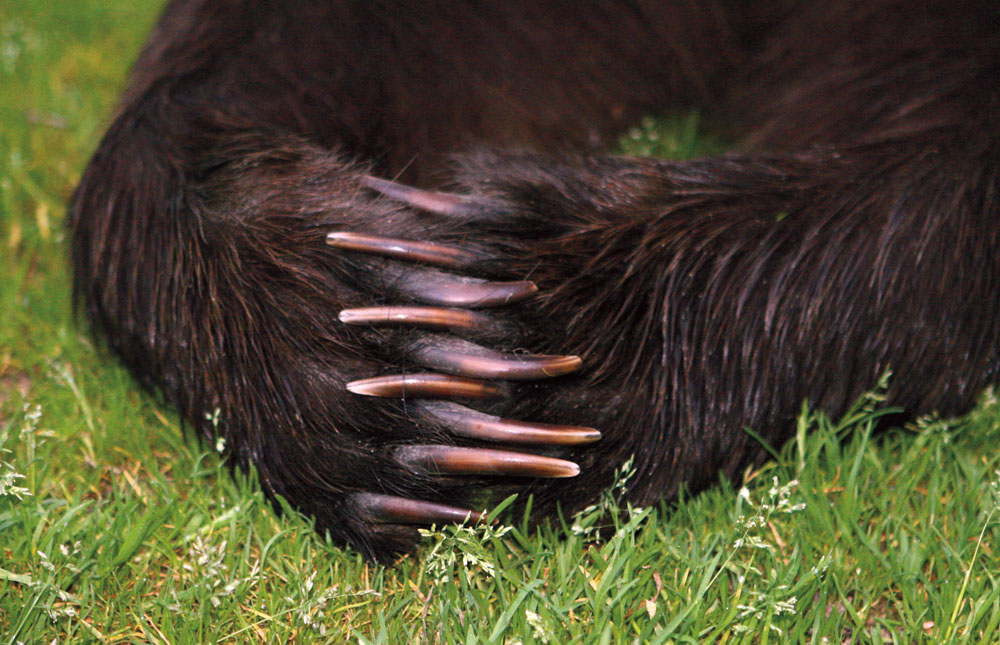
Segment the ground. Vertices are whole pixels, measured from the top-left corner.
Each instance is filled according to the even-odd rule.
[[[332,547],[295,512],[274,513],[250,474],[228,472],[215,447],[200,444],[184,431],[173,411],[142,391],[88,334],[72,312],[63,207],[110,114],[131,63],[160,3],[119,0],[8,0],[0,8],[0,502],[0,636],[8,643],[77,642],[553,642],[963,641],[986,642],[1000,640],[1000,561],[997,557],[1000,406],[989,391],[970,415],[954,422],[932,419],[871,435],[874,420],[885,411],[876,391],[839,422],[803,409],[796,439],[775,449],[774,460],[700,496],[662,507],[619,509],[612,490],[599,508],[530,529],[522,517],[508,517],[492,529],[449,528],[429,536],[422,551],[389,569],[367,563],[355,552]],[[684,156],[716,144],[698,133],[695,114],[641,123],[622,145],[636,153]]]

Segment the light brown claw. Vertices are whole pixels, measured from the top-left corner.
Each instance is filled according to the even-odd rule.
[[[402,398],[446,398],[479,399],[497,396],[502,393],[501,388],[479,380],[441,374],[427,373],[383,376],[354,381],[347,384],[347,389],[354,393],[368,396]]]
[[[415,300],[429,304],[450,307],[479,308],[492,307],[505,305],[523,300],[537,293],[538,287],[531,281],[495,282],[480,279],[456,276],[436,271],[415,269],[388,276],[393,279],[393,287],[401,293]]]
[[[390,199],[401,202],[413,208],[424,211],[447,216],[468,216],[474,214],[478,207],[471,197],[450,193],[426,191],[395,182],[370,176],[366,176],[361,179],[361,184]]]
[[[468,519],[474,522],[480,522],[485,514],[467,509],[429,502],[373,493],[358,493],[353,496],[363,511],[374,521],[380,523],[419,524],[426,525],[442,523],[460,523]]]
[[[479,331],[492,327],[495,323],[486,315],[460,309],[437,307],[407,306],[388,306],[347,309],[340,311],[339,318],[343,323],[354,325],[387,326],[408,326],[442,330],[461,331]]]
[[[420,262],[443,267],[460,269],[470,267],[483,258],[475,253],[458,247],[436,243],[414,241],[348,232],[332,232],[327,235],[327,244],[342,250],[371,254],[407,261]]]
[[[439,341],[418,343],[409,352],[411,359],[426,367],[449,373],[476,378],[514,380],[534,380],[561,376],[577,370],[582,362],[578,356],[557,356],[501,353],[461,340],[442,337]]]
[[[516,444],[540,444],[558,446],[580,445],[598,441],[602,435],[595,428],[516,421],[490,415],[448,402],[428,402],[421,405],[421,409],[457,435],[480,440]]]
[[[397,452],[397,458],[406,465],[446,475],[485,475],[560,478],[577,476],[580,470],[578,465],[569,461],[536,455],[499,450],[436,445],[415,445],[401,447]]]

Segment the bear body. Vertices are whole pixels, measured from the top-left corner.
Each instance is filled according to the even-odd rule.
[[[265,489],[316,517],[318,528],[382,560],[413,547],[416,525],[461,517],[513,492],[534,495],[539,512],[591,502],[629,457],[637,468],[627,494],[640,504],[706,486],[762,455],[746,426],[774,444],[786,439],[803,399],[836,414],[891,368],[890,401],[912,413],[962,411],[1000,370],[1000,7],[992,2],[647,2],[640,1],[443,3],[373,0],[171,1],[138,61],[121,105],[75,192],[70,210],[76,295],[92,325],[143,384],[162,393],[200,433],[223,435],[236,463],[255,465]],[[640,116],[679,108],[698,109],[741,135],[734,153],[686,162],[611,157],[602,148]]]

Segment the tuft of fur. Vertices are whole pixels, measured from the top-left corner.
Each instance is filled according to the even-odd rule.
[[[596,497],[621,462],[636,457],[631,499],[645,502],[705,486],[761,456],[745,427],[778,444],[804,398],[836,413],[891,367],[897,374],[889,398],[911,412],[957,413],[999,375],[1000,347],[1000,39],[995,2],[780,3],[630,2],[484,2],[472,7],[438,2],[176,0],[170,3],[134,69],[129,87],[71,202],[76,297],[93,326],[143,384],[162,393],[201,434],[225,436],[236,464],[255,464],[265,489],[317,518],[317,528],[384,561],[414,545],[412,527],[373,522],[353,494],[367,492],[476,507],[514,491],[536,494],[540,510],[581,506]],[[583,475],[569,480],[530,480],[435,476],[405,468],[395,456],[402,446],[419,443],[474,445],[412,414],[405,401],[356,398],[343,387],[352,379],[410,370],[404,354],[408,333],[344,326],[336,317],[343,308],[398,302],[391,289],[399,265],[334,251],[324,241],[333,229],[459,244],[496,259],[479,267],[483,277],[534,280],[542,290],[536,300],[492,312],[504,324],[475,340],[498,348],[584,356],[584,369],[572,376],[510,388],[508,396],[481,409],[513,418],[597,426],[605,437],[595,445],[538,451],[579,462]],[[701,106],[747,133],[738,153],[684,163],[607,157],[594,150],[638,115],[682,106]],[[365,191],[359,179],[372,172],[426,185],[450,185],[483,205],[475,217],[459,220],[407,210]]]

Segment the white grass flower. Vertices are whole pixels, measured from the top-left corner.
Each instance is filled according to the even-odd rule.
[[[552,629],[539,614],[531,610],[525,610],[526,621],[532,628],[535,639],[535,642],[548,643],[554,640],[556,637]]]
[[[21,479],[26,479],[24,475],[16,471],[13,465],[4,460],[0,459],[0,498],[7,497],[11,497],[21,500],[32,494],[26,487],[17,485],[17,481]],[[9,453],[10,451],[4,449],[0,449],[0,453]]]

